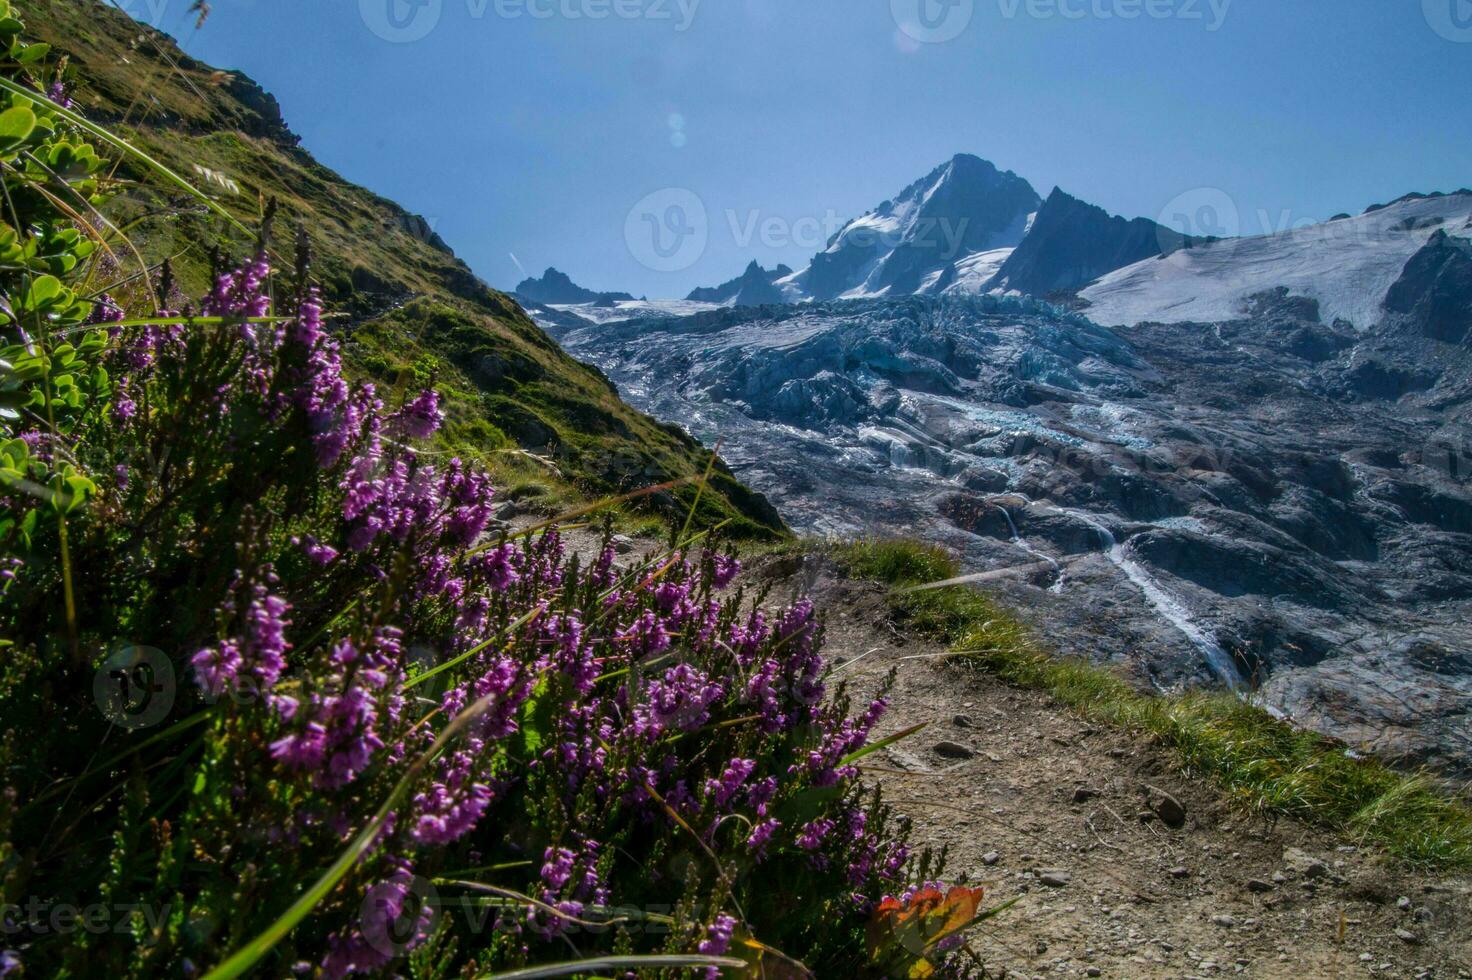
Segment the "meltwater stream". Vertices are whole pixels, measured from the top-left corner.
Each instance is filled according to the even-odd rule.
[[[1202,654],[1210,670],[1232,691],[1241,692],[1246,685],[1238,670],[1234,659],[1209,632],[1197,624],[1184,602],[1160,584],[1146,568],[1129,556],[1112,531],[1087,512],[1044,504],[1083,522],[1099,533],[1105,557],[1125,574],[1142,592],[1153,609],[1192,642]],[[1015,522],[1005,507],[1001,507],[1007,518],[1016,542],[1031,554],[1039,554],[1020,540]],[[1061,579],[1055,589],[1061,588]]]
[[[1240,691],[1245,686],[1233,658],[1214,637],[1195,622],[1191,613],[1180,599],[1161,585],[1145,568],[1127,555],[1125,548],[1108,528],[1092,520],[1087,520],[1099,533],[1105,548],[1104,554],[1114,564],[1143,592],[1147,600],[1160,616],[1172,624],[1201,651],[1210,669],[1233,691]]]
[[[1010,528],[1012,543],[1017,547],[1036,558],[1049,564],[1052,568],[1055,575],[1055,580],[1048,590],[1056,594],[1061,594],[1063,590],[1065,574],[1062,566],[1057,560],[1046,554],[1037,550],[1021,536],[1017,525],[1009,510],[1004,506],[997,504],[995,506],[1002,512]]]

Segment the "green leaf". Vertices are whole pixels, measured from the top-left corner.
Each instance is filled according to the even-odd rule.
[[[43,309],[53,301],[61,294],[63,287],[59,279],[49,275],[39,277],[33,281],[27,295],[25,306],[31,310]],[[0,115],[2,121],[8,112]]]
[[[840,762],[839,766],[847,766],[872,753],[911,736],[926,728],[929,723],[925,722],[916,725],[880,740],[869,744],[844,757]]]
[[[660,971],[675,968],[705,967],[709,969],[729,968],[736,971],[744,970],[748,965],[745,961],[729,957],[720,957],[701,954],[653,954],[649,955],[607,955],[560,963],[530,967],[506,972],[479,975],[475,980],[536,980],[597,972],[618,972],[646,967],[651,971]]]
[[[45,43],[31,43],[16,54],[16,60],[21,64],[31,64],[45,57],[50,52],[50,45]]]
[[[554,722],[551,703],[546,700],[548,680],[545,674],[538,682],[522,709],[520,723],[523,747],[527,759],[533,758],[539,753],[545,742],[546,733],[552,726]]]
[[[28,445],[22,440],[17,437],[0,444],[0,457],[9,458],[14,466],[20,466],[29,458],[30,452]]]
[[[36,127],[36,116],[30,108],[22,107],[15,107],[0,113],[0,148],[8,149],[20,145],[29,137]]]

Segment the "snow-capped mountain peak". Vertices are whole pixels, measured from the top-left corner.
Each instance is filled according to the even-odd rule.
[[[1028,181],[973,155],[960,153],[876,208],[845,224],[805,269],[779,282],[789,298],[829,299],[912,294],[954,278],[953,265],[971,255],[1017,246],[1042,201]]]

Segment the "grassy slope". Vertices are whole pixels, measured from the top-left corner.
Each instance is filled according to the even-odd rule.
[[[1269,815],[1284,814],[1323,824],[1414,864],[1451,868],[1472,868],[1472,808],[1448,798],[1425,776],[1397,772],[1374,760],[1347,758],[1342,745],[1292,727],[1227,693],[1195,693],[1167,696],[1143,695],[1110,671],[1081,660],[1057,658],[1040,645],[1025,626],[977,590],[964,586],[908,591],[917,586],[946,581],[961,574],[956,561],[942,550],[922,542],[864,541],[836,548],[834,556],[855,575],[896,586],[895,603],[916,629],[951,642],[959,657],[1015,685],[1042,690],[1092,720],[1147,734],[1173,749],[1186,772],[1212,781],[1238,803]]]
[[[710,454],[676,427],[661,424],[627,406],[599,370],[572,360],[508,297],[482,284],[416,216],[334,174],[297,146],[273,98],[243,76],[216,71],[181,54],[173,42],[98,0],[17,0],[15,5],[31,33],[69,55],[84,85],[75,95],[79,106],[97,121],[112,125],[158,159],[208,192],[251,228],[259,222],[262,200],[279,201],[275,238],[287,241],[299,222],[312,229],[315,273],[330,306],[352,317],[347,349],[350,368],[389,387],[433,381],[448,396],[448,446],[463,455],[479,457],[525,494],[549,494],[549,504],[628,491],[705,471]],[[170,257],[188,296],[208,288],[210,259],[193,243],[219,241],[242,257],[252,246],[180,201],[166,216],[147,218],[128,232],[151,263]],[[768,539],[785,533],[779,517],[764,499],[741,485],[719,461],[696,520],[708,524],[730,519],[732,534]],[[672,516],[694,501],[695,487],[686,486],[653,498],[652,506]],[[514,451],[518,447],[534,450],[555,463],[555,471]]]

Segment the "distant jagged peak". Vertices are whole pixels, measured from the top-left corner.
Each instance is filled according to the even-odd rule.
[[[790,267],[780,264],[770,271],[762,267],[759,262],[752,260],[741,276],[714,287],[697,288],[688,295],[687,300],[730,306],[759,306],[775,304],[784,302],[784,294],[774,283],[793,275]]]
[[[632,294],[617,292],[599,292],[587,289],[574,283],[568,275],[550,266],[540,279],[530,278],[524,280],[514,289],[517,295],[533,303],[549,305],[575,305],[591,303],[607,304],[622,301],[633,301]]]

